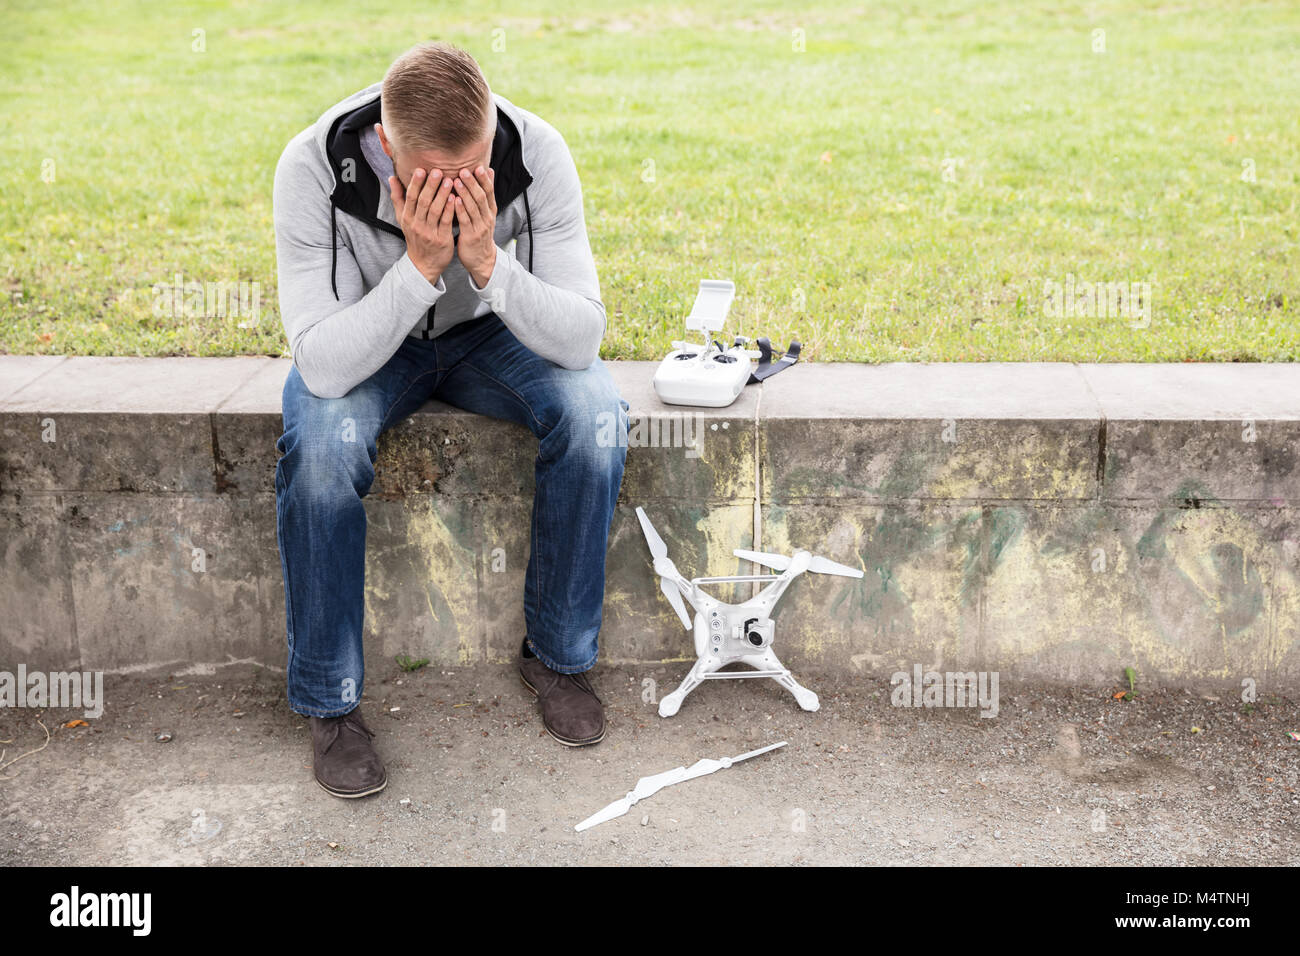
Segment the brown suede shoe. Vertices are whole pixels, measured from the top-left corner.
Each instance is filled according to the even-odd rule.
[[[371,741],[375,735],[362,721],[358,707],[347,714],[337,717],[311,719],[315,779],[322,788],[333,795],[343,798],[357,798],[376,793],[384,789],[387,783],[385,769]]]
[[[541,704],[544,728],[553,738],[567,746],[583,746],[597,743],[605,737],[606,724],[603,706],[585,673],[573,674],[561,674],[551,670],[537,657],[521,657],[519,667],[520,676],[525,686],[536,695]]]

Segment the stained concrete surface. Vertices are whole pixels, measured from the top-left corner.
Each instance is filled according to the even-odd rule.
[[[654,362],[609,362],[637,425],[660,423],[630,449],[608,548],[604,640],[611,661],[650,666],[681,653],[675,617],[656,586],[634,508],[644,504],[680,569],[691,575],[748,573],[731,549],[809,550],[865,571],[861,580],[805,576],[782,605],[781,645],[811,669],[835,673],[929,661],[1050,681],[1102,683],[1133,665],[1146,683],[1212,689],[1248,678],[1300,696],[1300,364],[802,363],[746,391],[727,409],[680,409],[659,403],[651,386]],[[275,475],[285,359],[0,356],[0,621],[0,666],[120,670],[180,662],[202,665],[249,659],[272,666],[285,639],[282,570],[275,538]],[[445,666],[498,664],[520,633],[536,440],[527,430],[432,402],[382,438],[367,510],[366,639],[375,655],[407,652]],[[674,435],[691,422],[692,448],[672,444]]]
[[[54,733],[47,747],[0,771],[0,865],[674,864],[1091,865],[1297,865],[1300,861],[1300,745],[1285,735],[1300,728],[1295,702],[1262,693],[1254,703],[1175,690],[1143,691],[1132,701],[1113,700],[1110,690],[1002,684],[998,717],[980,718],[977,710],[892,707],[887,672],[807,679],[823,700],[820,713],[802,713],[785,692],[769,681],[712,682],[693,692],[675,719],[658,718],[652,698],[673,689],[687,665],[600,667],[594,676],[611,719],[608,738],[593,748],[565,749],[543,734],[535,702],[510,665],[402,672],[393,664],[371,669],[362,706],[390,772],[388,789],[370,798],[346,802],[327,795],[312,782],[308,721],[289,712],[280,673],[241,665],[210,676],[106,676],[106,712],[86,727],[66,728],[77,712],[0,708],[1,763],[43,743],[38,717]],[[780,741],[788,747],[661,792],[619,819],[578,834],[572,825],[631,790],[638,777]]]

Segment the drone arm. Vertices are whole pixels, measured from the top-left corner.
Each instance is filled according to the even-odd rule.
[[[660,576],[676,586],[682,595],[693,602],[694,592],[694,587],[691,581],[687,579],[674,568],[671,572]]]
[[[793,567],[784,572],[774,581],[761,590],[758,595],[746,603],[761,602],[765,604],[766,611],[770,615],[788,587],[795,577],[802,573],[803,568]]]

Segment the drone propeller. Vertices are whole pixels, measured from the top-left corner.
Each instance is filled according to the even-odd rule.
[[[863,571],[840,564],[819,556],[812,556],[807,569],[813,572],[859,578],[863,578]],[[790,566],[791,558],[777,554],[736,549],[733,553],[737,556],[782,572]]]
[[[667,772],[647,777],[641,778],[627,796],[609,805],[576,825],[574,830],[581,831],[624,815],[638,802],[651,796],[668,786],[726,769],[734,764],[785,746],[786,740],[732,757],[724,757],[720,759],[701,759],[690,767],[679,767]]]
[[[680,589],[676,582],[684,580],[673,563],[667,556],[667,546],[657,532],[641,507],[637,507],[636,512],[654,560],[654,567],[661,580],[661,589],[679,616],[686,630],[690,630],[692,626],[691,620],[686,610]]]

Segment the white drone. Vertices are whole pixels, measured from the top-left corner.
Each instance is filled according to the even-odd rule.
[[[694,643],[698,659],[678,689],[660,700],[659,715],[668,718],[677,713],[685,697],[705,680],[771,677],[791,692],[802,709],[816,712],[820,705],[817,695],[799,684],[772,651],[774,624],[770,613],[792,580],[804,571],[862,578],[863,572],[798,549],[792,557],[738,549],[733,554],[783,573],[685,579],[667,556],[667,547],[640,506],[636,512],[653,558],[655,572],[660,576],[661,588],[688,631],[693,626],[682,601],[683,595],[696,611],[694,622]],[[722,602],[705,593],[699,585],[738,583],[769,582],[757,595],[739,605]],[[723,666],[740,662],[755,669],[746,671],[722,671]]]

